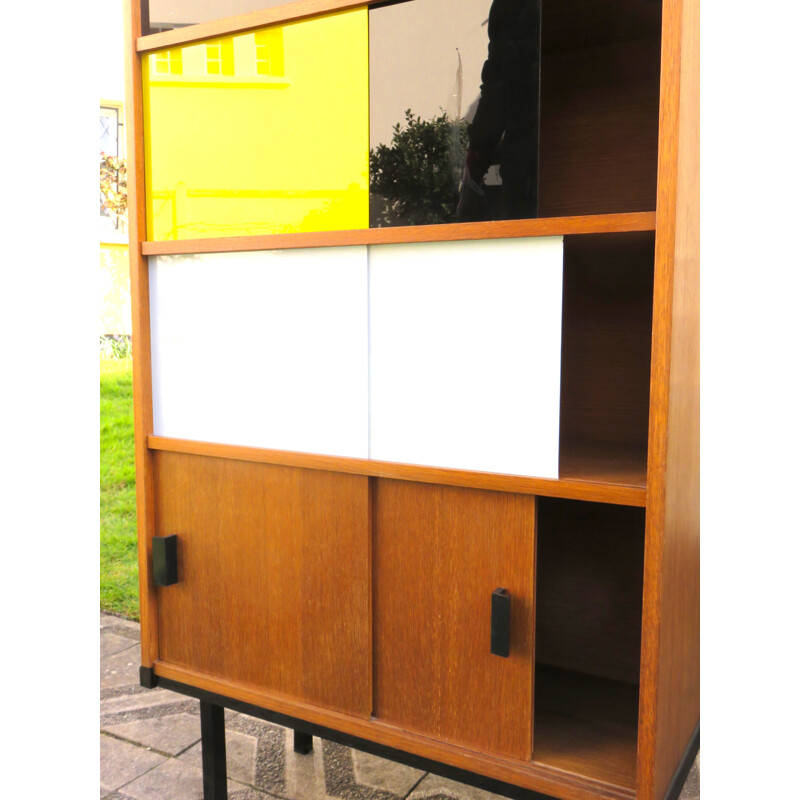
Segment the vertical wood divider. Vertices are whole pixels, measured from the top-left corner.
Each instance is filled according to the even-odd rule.
[[[157,598],[151,572],[151,542],[155,527],[154,512],[153,457],[147,446],[147,437],[153,430],[149,286],[148,259],[142,255],[140,246],[146,235],[143,106],[141,57],[136,50],[136,42],[141,33],[141,8],[138,0],[124,0],[126,120],[128,178],[128,219],[130,274],[132,307],[134,431],[135,437],[136,491],[139,569],[142,666],[151,667],[158,657]]]
[[[368,590],[369,636],[369,646],[368,650],[369,666],[368,672],[370,684],[369,690],[370,706],[368,714],[369,719],[374,716],[375,706],[375,656],[374,603],[374,584],[375,580],[374,571],[374,540],[375,534],[374,493],[377,478],[369,475],[368,482],[368,542],[369,586]]]
[[[698,195],[697,142],[697,0],[664,0],[663,15],[653,326],[645,546],[637,791],[637,800],[661,800],[700,715],[691,680],[699,651],[699,620],[691,602],[699,564],[699,500],[697,489],[699,450],[695,428],[698,414],[697,349],[696,309]],[[680,688],[688,675],[687,696]],[[673,316],[683,323],[673,329]]]

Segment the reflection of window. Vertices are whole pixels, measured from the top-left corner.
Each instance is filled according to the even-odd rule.
[[[182,53],[181,49],[175,49],[173,50],[166,50],[157,52],[153,61],[154,67],[155,74],[163,74],[182,75]]]
[[[255,32],[256,56],[256,70],[258,75],[279,77],[284,75],[284,63],[283,30],[281,26]]]
[[[120,155],[119,150],[119,135],[118,130],[120,125],[119,114],[119,109],[112,107],[101,107],[100,112],[100,151],[109,155],[116,156]]]
[[[206,67],[206,74],[211,75],[234,75],[234,63],[233,42],[232,38],[226,38],[209,43],[205,45]]]
[[[119,130],[122,124],[120,117],[121,108],[113,107],[100,107],[100,133],[99,146],[100,152],[108,156],[118,157],[122,155],[120,144],[120,134]],[[104,206],[101,197],[100,202],[100,216],[108,219],[115,229],[119,227],[119,220],[111,216]]]
[[[206,44],[206,70],[207,74],[221,74],[221,49],[219,44]]]

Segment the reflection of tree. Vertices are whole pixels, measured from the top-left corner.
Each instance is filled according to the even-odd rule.
[[[105,211],[114,221],[117,227],[120,219],[124,220],[127,209],[127,173],[126,160],[100,152],[100,196],[101,210]]]
[[[467,125],[465,119],[450,120],[445,112],[429,120],[414,117],[410,109],[405,112],[405,128],[399,122],[394,126],[391,145],[382,144],[370,151],[370,186],[372,198],[370,214],[371,226],[436,224],[454,221],[458,202],[458,187],[467,144]]]

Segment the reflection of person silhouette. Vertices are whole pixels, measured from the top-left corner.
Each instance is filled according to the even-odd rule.
[[[540,32],[541,28],[541,0],[493,0],[488,19],[488,56],[482,70],[481,94],[474,118],[468,129],[469,143],[457,214],[461,221],[485,219],[489,213],[482,182],[490,166],[499,162],[502,181],[503,217],[508,219],[535,217],[537,212]]]

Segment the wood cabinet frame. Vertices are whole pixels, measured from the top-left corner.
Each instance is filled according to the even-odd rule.
[[[456,770],[457,775],[513,795],[517,787],[562,798],[631,797],[647,800],[677,797],[699,741],[699,0],[663,0],[657,204],[654,212],[404,228],[161,242],[146,242],[141,58],[151,50],[373,3],[366,0],[300,0],[289,5],[142,37],[139,1],[125,0],[127,132],[131,291],[133,300],[134,394],[142,647],[142,665],[160,680],[187,693],[225,699],[228,705],[306,724],[363,747],[383,747],[400,757]],[[151,539],[155,532],[154,457],[161,450],[371,476],[646,507],[646,519],[636,791],[615,790],[589,779],[431,740],[373,719],[359,719],[261,691],[251,686],[229,684],[159,659],[157,593],[151,574]],[[173,440],[153,435],[148,255],[217,252],[263,249],[617,232],[656,231],[647,471],[644,487],[600,481],[536,479]]]

